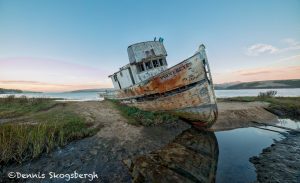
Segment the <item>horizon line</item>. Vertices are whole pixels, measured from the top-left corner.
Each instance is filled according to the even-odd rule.
[[[23,89],[19,87],[15,87],[3,86],[0,84],[0,88],[2,89],[21,90],[21,91],[34,92],[52,93],[69,92],[81,90],[86,90],[109,89],[114,89],[114,87],[104,86],[102,86],[102,88],[100,83],[99,85],[100,87],[96,87],[97,85],[92,86],[94,87],[84,87],[80,88],[80,87],[72,89],[62,90],[45,90],[41,90],[36,88],[28,89]],[[300,80],[300,78],[293,78],[291,79],[276,79],[262,80],[244,81],[232,81],[219,83],[214,83],[214,85],[228,84],[231,83],[248,83],[255,82],[272,81],[276,81],[295,80]],[[46,85],[44,84],[63,86],[75,86],[77,85],[63,84],[57,84],[47,83],[35,81],[29,81],[11,80],[0,80],[0,83],[2,82],[7,83],[16,83],[20,82],[24,84],[25,82],[33,84],[31,83]]]

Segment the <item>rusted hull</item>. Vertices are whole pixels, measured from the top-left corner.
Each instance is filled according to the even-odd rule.
[[[209,67],[207,62],[200,53],[198,53],[186,60],[141,83],[139,83],[131,87],[115,91],[114,93],[109,93],[103,97],[113,99],[117,99],[131,106],[137,107],[143,110],[154,111],[164,111],[172,113],[197,125],[207,127],[212,125],[217,120],[217,108],[215,96],[210,75]]]

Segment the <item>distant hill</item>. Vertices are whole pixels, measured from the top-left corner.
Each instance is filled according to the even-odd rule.
[[[68,91],[72,93],[89,92],[103,92],[109,90],[107,91],[114,90],[113,88],[101,88],[99,89],[86,89],[80,90]]]
[[[292,80],[276,80],[260,81],[248,82],[240,83],[242,82],[234,83],[215,84],[215,89],[219,90],[224,89],[262,89],[275,88],[273,89],[280,88],[300,88],[300,79],[296,79]]]
[[[238,81],[234,82],[231,82],[219,84],[215,84],[214,87],[216,89],[224,89],[231,86],[242,83]]]
[[[23,91],[22,90],[12,89],[8,89],[0,88],[0,94],[11,94],[22,93]]]
[[[12,94],[27,93],[43,93],[41,92],[27,91],[20,90],[16,89],[8,89],[0,88],[0,94]]]

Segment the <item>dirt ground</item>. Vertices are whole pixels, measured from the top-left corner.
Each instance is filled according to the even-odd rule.
[[[44,172],[71,173],[75,171],[82,173],[89,173],[96,172],[100,178],[93,182],[131,182],[130,174],[127,167],[124,164],[122,160],[130,158],[139,155],[145,154],[159,149],[171,142],[180,134],[185,130],[191,127],[189,124],[182,122],[176,122],[153,127],[146,127],[129,125],[116,109],[114,109],[111,103],[106,101],[91,101],[87,102],[68,102],[68,108],[83,115],[88,122],[93,122],[95,126],[101,125],[102,127],[96,135],[76,141],[72,142],[68,145],[62,148],[58,148],[49,154],[45,154],[38,158],[32,161],[26,162],[20,165],[15,163],[0,170],[0,182],[12,181],[7,179],[7,173],[12,171],[17,172]],[[43,182],[62,182],[62,179],[44,179]],[[36,182],[36,179],[25,179],[26,182]],[[83,180],[72,180],[72,182],[80,182]],[[20,182],[19,178],[16,182]]]
[[[279,118],[275,115],[271,113],[264,109],[269,105],[267,103],[261,102],[219,102],[218,105],[218,118],[214,125],[210,128],[214,131],[219,131],[233,129],[237,128],[253,126],[254,125],[250,122],[253,121],[268,123],[276,123],[278,119]]]
[[[14,164],[3,168],[0,172],[0,182],[7,182],[7,173],[11,171],[26,172],[46,172],[71,173],[75,171],[83,173],[88,173],[97,172],[100,178],[94,182],[131,182],[130,172],[123,162],[124,159],[130,159],[137,156],[146,154],[160,149],[170,143],[180,134],[187,129],[192,127],[183,121],[176,121],[158,126],[152,127],[135,126],[128,124],[125,118],[121,116],[119,112],[112,106],[113,104],[107,101],[88,101],[86,102],[68,102],[66,107],[84,116],[88,122],[93,122],[95,127],[101,125],[100,131],[94,136],[73,142],[63,148],[59,148],[48,154],[44,154],[39,158],[29,162],[26,162],[20,165]],[[214,130],[222,130],[230,128],[234,128],[251,125],[248,121],[255,120],[261,120],[265,121],[274,120],[275,116],[263,109],[266,104],[254,102],[252,103],[243,103],[232,102],[228,103],[219,103],[219,119],[212,128]],[[59,179],[43,180],[47,182],[61,182],[60,178]],[[34,182],[37,180],[31,179],[25,179],[26,182]],[[20,179],[15,181],[20,183]],[[78,180],[80,183],[82,180]]]
[[[115,136],[115,132],[119,133],[117,138],[128,141],[136,140],[141,138],[141,132],[146,128],[134,126],[127,123],[125,118],[121,116],[119,112],[115,109],[110,102],[106,101],[99,102],[91,101],[89,102],[73,102],[72,105],[74,110],[85,116],[88,120],[92,121],[96,118],[95,122],[104,125],[104,130],[98,133],[99,136],[109,138]],[[265,109],[268,105],[268,103],[262,102],[218,102],[218,118],[214,125],[210,129],[214,131],[219,131],[252,126],[254,125],[250,121],[253,121],[268,123],[277,123],[278,117]]]

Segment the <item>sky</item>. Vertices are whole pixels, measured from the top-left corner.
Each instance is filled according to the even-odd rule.
[[[256,0],[246,1],[230,0],[226,1],[178,0],[167,0],[163,1],[155,0],[112,0],[108,1],[100,0],[0,0],[0,88],[11,88],[36,91],[66,91],[91,88],[108,88],[113,86],[108,76],[128,63],[127,47],[134,43],[151,40],[155,37],[163,37],[165,46],[168,53],[167,59],[169,66],[173,66],[194,54],[200,44],[205,44],[214,83],[223,83],[240,81],[244,82],[264,80],[293,79],[300,79],[300,0]]]

